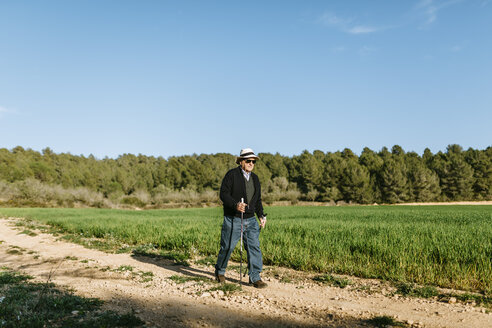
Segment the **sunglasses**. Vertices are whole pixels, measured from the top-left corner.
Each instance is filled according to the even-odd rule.
[[[255,164],[256,162],[256,160],[245,160],[246,163],[251,163]]]

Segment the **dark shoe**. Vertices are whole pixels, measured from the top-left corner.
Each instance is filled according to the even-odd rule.
[[[215,273],[215,280],[220,283],[224,283],[225,281],[225,276],[217,273],[216,271]]]
[[[259,289],[266,288],[267,286],[267,284],[260,279],[260,280],[257,281],[253,283],[253,285],[254,287]]]

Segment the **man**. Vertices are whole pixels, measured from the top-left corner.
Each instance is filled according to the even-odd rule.
[[[220,190],[220,198],[223,202],[224,218],[221,234],[220,248],[217,261],[215,268],[215,279],[221,283],[225,281],[225,271],[231,255],[236,245],[240,239],[241,229],[241,212],[243,215],[243,241],[247,254],[249,281],[255,288],[264,288],[268,285],[262,281],[259,274],[262,270],[262,255],[259,241],[260,227],[264,228],[266,224],[266,217],[263,211],[261,196],[261,187],[257,175],[252,172],[256,162],[260,158],[249,148],[241,149],[240,156],[236,158],[236,162],[239,166],[227,172],[222,182]],[[258,223],[255,217],[255,212],[260,220],[260,226]],[[246,202],[240,202],[242,198]]]

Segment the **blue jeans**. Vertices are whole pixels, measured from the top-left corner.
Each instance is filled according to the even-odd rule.
[[[243,237],[244,247],[247,253],[248,267],[248,272],[251,283],[260,280],[260,273],[262,270],[262,254],[260,248],[259,235],[260,233],[259,224],[254,216],[249,218],[243,219]],[[221,232],[220,248],[217,261],[215,268],[217,274],[224,275],[231,255],[240,238],[241,228],[241,218],[229,216],[224,216],[224,219]]]

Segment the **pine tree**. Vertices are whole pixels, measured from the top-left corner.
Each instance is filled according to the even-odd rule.
[[[492,160],[488,158],[486,152],[477,150],[471,148],[465,152],[465,159],[468,164],[470,164],[473,169],[473,174],[474,182],[472,187],[474,195],[473,198],[478,199],[489,199],[492,195]]]
[[[404,165],[401,161],[390,158],[384,162],[381,175],[382,183],[382,191],[383,201],[389,203],[398,203],[403,202],[408,200],[408,190],[406,169]]]
[[[411,183],[411,188],[413,196],[415,201],[420,202],[426,202],[433,201],[437,200],[441,192],[439,185],[439,179],[436,173],[433,172],[427,168],[422,164],[416,166],[409,172]]]
[[[365,147],[362,152],[359,158],[360,164],[364,166],[368,169],[370,176],[370,182],[369,182],[371,193],[371,197],[372,201],[378,202],[382,202],[382,195],[380,186],[382,185],[381,178],[381,174],[384,161],[380,156],[373,151],[367,147]]]
[[[339,187],[345,201],[350,202],[352,201],[361,204],[365,204],[371,202],[372,200],[370,188],[370,176],[368,170],[363,166],[359,164],[354,160],[348,160],[345,165],[342,176],[340,180]]]
[[[294,165],[298,174],[297,179],[297,183],[303,194],[307,194],[310,190],[317,190],[321,187],[323,174],[323,163],[306,150],[302,154],[294,159]]]
[[[472,168],[465,160],[461,147],[458,145],[449,145],[447,151],[443,167],[441,167],[441,173],[440,175],[442,191],[449,200],[462,200],[471,199],[472,195],[473,195],[472,188],[474,181]]]

